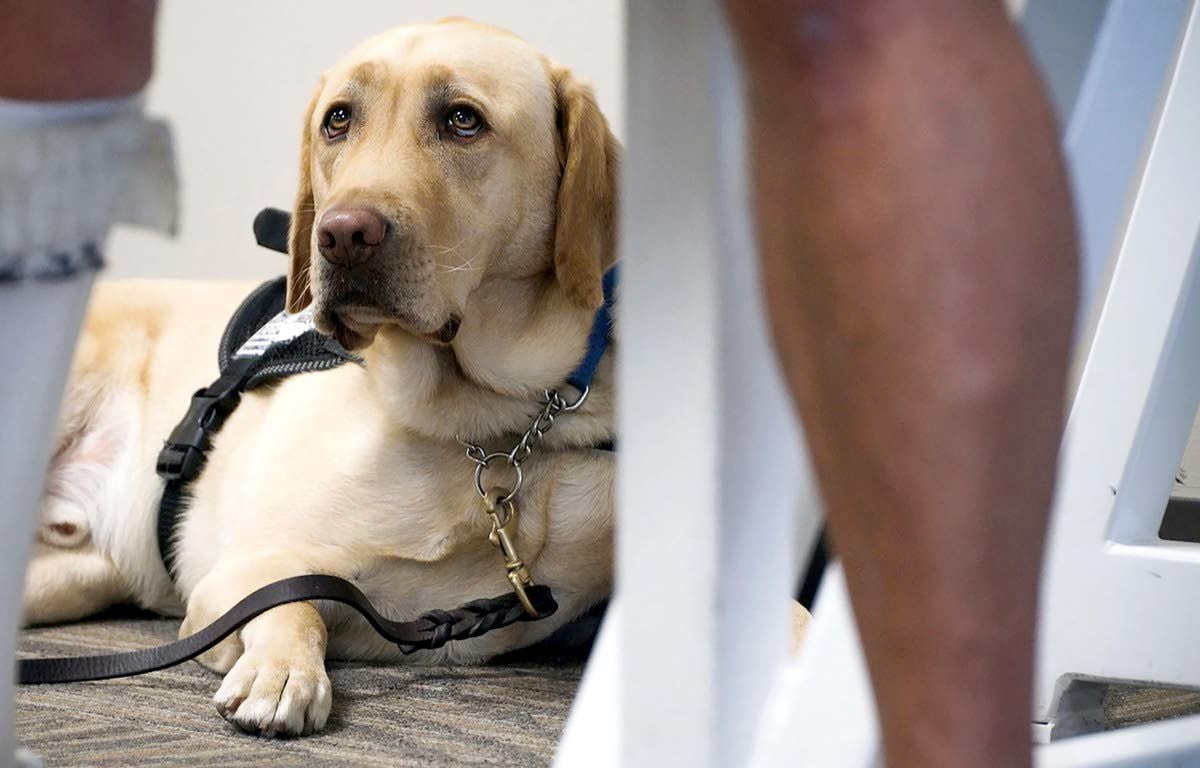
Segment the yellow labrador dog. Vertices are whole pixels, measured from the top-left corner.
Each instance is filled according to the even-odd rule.
[[[364,357],[365,363],[291,377],[271,391],[248,393],[218,436],[177,531],[176,572],[168,576],[155,543],[155,521],[163,484],[155,473],[155,455],[196,389],[216,378],[215,351],[223,326],[250,285],[138,282],[102,285],[95,291],[62,413],[59,446],[48,480],[39,541],[27,581],[24,610],[30,624],[78,619],[119,601],[185,615],[181,636],[205,626],[253,590],[277,579],[311,572],[352,579],[388,617],[399,620],[510,590],[458,436],[493,450],[509,450],[536,415],[544,389],[559,387],[584,355],[595,312],[602,302],[602,274],[612,265],[617,145],[588,87],[512,34],[459,19],[436,24],[399,28],[366,41],[325,74],[311,101],[303,132],[300,186],[290,232],[289,308],[312,307],[316,327]],[[431,662],[477,661],[538,641],[608,594],[610,583],[614,460],[594,446],[612,438],[612,354],[602,362],[584,407],[558,420],[526,464],[518,541],[537,582],[552,586],[560,607],[556,615],[409,657]],[[332,704],[325,658],[400,660],[400,653],[344,607],[298,603],[269,610],[201,659],[225,678],[214,698],[219,713],[246,731],[298,735],[322,729]]]

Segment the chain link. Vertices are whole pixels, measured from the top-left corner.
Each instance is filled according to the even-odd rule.
[[[523,470],[521,464],[528,459],[561,414],[579,409],[590,392],[586,386],[574,402],[569,402],[555,390],[545,390],[541,409],[529,427],[509,452],[488,452],[483,446],[458,438],[458,442],[464,446],[467,458],[475,464],[474,485],[484,503],[484,511],[491,521],[490,542],[500,550],[503,556],[506,576],[527,614],[534,619],[542,618],[526,592],[534,584],[529,568],[518,554],[517,547],[518,529],[517,508],[514,500],[523,485]],[[494,485],[486,491],[483,485],[483,473],[494,462],[503,462],[512,470],[514,478],[510,486]]]
[[[584,403],[590,391],[586,386],[574,402],[567,401],[557,390],[545,390],[541,409],[535,417],[531,425],[508,453],[500,451],[489,452],[480,445],[458,438],[458,442],[465,447],[466,457],[475,464],[475,485],[480,497],[487,499],[488,495],[482,484],[483,472],[495,461],[503,460],[513,471],[515,480],[511,488],[496,502],[502,504],[511,501],[520,490],[523,483],[523,473],[521,464],[531,456],[534,450],[553,426],[556,418],[564,413],[575,411]]]

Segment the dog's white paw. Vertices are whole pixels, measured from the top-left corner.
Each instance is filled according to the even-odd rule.
[[[224,718],[244,731],[268,737],[306,735],[323,730],[332,705],[332,687],[323,664],[307,664],[283,657],[250,653],[243,655],[228,673],[214,697],[216,708]]]

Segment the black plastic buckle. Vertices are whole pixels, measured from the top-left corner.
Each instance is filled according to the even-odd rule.
[[[211,435],[219,430],[228,416],[238,405],[243,387],[250,374],[250,366],[248,362],[233,366],[210,386],[196,391],[193,395],[187,413],[171,432],[157,458],[156,467],[157,474],[168,481],[190,481],[200,474],[211,442]]]

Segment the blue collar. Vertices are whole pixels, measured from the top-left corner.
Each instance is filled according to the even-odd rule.
[[[586,352],[581,362],[565,381],[581,393],[590,386],[600,362],[608,347],[611,337],[613,320],[611,320],[618,275],[618,265],[614,265],[603,276],[603,287],[604,301],[601,307],[596,311],[588,340]]]

